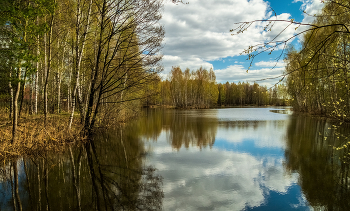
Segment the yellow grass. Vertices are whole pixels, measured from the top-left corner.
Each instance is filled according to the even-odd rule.
[[[68,130],[68,114],[52,115],[49,116],[45,125],[44,119],[43,115],[26,116],[20,119],[18,124],[17,139],[13,144],[11,143],[12,135],[12,125],[8,118],[8,114],[0,111],[0,161],[2,161],[19,156],[39,156],[43,153],[48,151],[53,152],[59,152],[64,150],[67,145],[75,143],[78,141],[85,141],[84,137],[81,137],[81,126],[78,122],[78,118],[75,118],[71,130]]]

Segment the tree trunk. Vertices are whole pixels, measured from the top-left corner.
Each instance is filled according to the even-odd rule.
[[[84,113],[85,113],[82,108],[81,95],[79,87],[79,79],[81,63],[85,45],[86,37],[87,34],[89,30],[90,21],[90,17],[92,4],[92,0],[90,0],[89,6],[89,10],[87,16],[87,23],[85,27],[85,32],[82,37],[81,37],[79,29],[80,29],[81,22],[81,18],[80,1],[78,1],[76,15],[76,35],[75,56],[75,76],[76,74],[75,81],[75,85],[73,90],[72,101],[72,109],[71,114],[69,120],[69,124],[68,128],[71,129],[76,103],[78,103],[78,107],[80,111],[81,119],[81,123],[83,123],[85,117]],[[80,41],[82,42],[82,46],[80,50],[79,49],[79,45]],[[78,91],[78,96],[76,99],[76,95]]]
[[[23,81],[22,85],[21,94],[22,92],[21,96],[20,105],[18,117],[19,119],[21,116],[21,115],[23,103],[25,92],[25,86],[27,73],[27,69],[25,72],[24,79],[24,83]]]
[[[31,82],[32,80],[30,87],[29,102],[29,114],[32,115],[34,111],[33,108],[33,97],[34,81],[34,77],[32,74],[31,78]]]
[[[37,60],[36,65],[35,82],[35,88],[34,95],[35,93],[34,100],[34,113],[37,114],[38,112],[38,91],[39,75],[39,63]],[[37,39],[37,56],[38,58],[40,53],[39,38],[40,38],[38,34]],[[39,17],[38,19],[37,17],[37,25],[38,23]]]
[[[44,111],[45,121],[46,123],[47,111],[47,87],[48,79],[48,75],[47,58],[47,36],[45,32],[44,37],[44,75],[45,81],[43,82],[44,84],[44,88],[43,92],[44,96],[43,95],[44,101]],[[46,22],[46,17],[45,20]]]
[[[70,112],[71,97],[71,73],[72,73],[70,68],[68,83],[68,89],[67,104],[67,111]]]
[[[13,107],[14,107],[13,105],[14,101],[13,90],[11,80],[9,83],[10,99],[11,97],[10,102],[10,106],[9,119],[12,120]],[[10,77],[8,78],[11,78],[11,73],[10,71]]]
[[[46,32],[44,36],[45,40],[45,56],[46,64],[45,62],[46,70],[46,76],[44,84],[44,109],[45,123],[47,119],[48,107],[48,81],[51,65],[52,56],[51,49],[52,51],[51,46],[52,41],[53,27],[54,16],[52,13],[49,26],[50,26],[49,32],[48,49],[48,55],[46,53],[46,44],[47,46],[46,39]],[[46,57],[48,56],[48,58]]]
[[[61,73],[59,73],[61,72],[57,73],[57,87],[58,85],[57,90],[57,111],[58,115],[60,112],[61,96]]]
[[[20,84],[21,71],[21,67],[20,67],[17,74],[18,76],[18,81],[17,88],[13,102],[13,118],[12,127],[13,125],[12,132],[12,139],[11,143],[14,143],[16,140],[16,135],[18,120],[18,99],[20,91],[21,83]]]

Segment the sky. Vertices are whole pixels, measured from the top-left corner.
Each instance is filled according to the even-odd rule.
[[[293,19],[298,22],[310,23],[313,19],[313,15],[318,13],[322,9],[323,5],[320,0],[217,0],[187,0],[188,4],[175,4],[169,0],[165,0],[163,15],[161,22],[165,30],[164,46],[162,50],[164,71],[161,74],[161,78],[166,79],[171,70],[172,66],[179,66],[184,71],[187,67],[191,70],[195,70],[202,66],[207,69],[213,68],[218,83],[234,82],[238,83],[239,81],[253,83],[255,81],[261,85],[270,87],[279,81],[280,78],[271,80],[257,81],[261,79],[279,76],[283,73],[285,65],[282,57],[279,61],[275,61],[282,52],[282,49],[277,49],[270,55],[267,53],[260,55],[254,59],[254,62],[247,73],[250,61],[246,55],[239,55],[249,46],[263,43],[272,39],[285,27],[287,23],[276,23],[271,32],[264,32],[263,29],[264,24],[258,23],[251,26],[247,31],[242,34],[232,36],[230,30],[237,27],[237,22],[267,19],[276,19],[273,14],[271,7],[275,12],[278,19],[288,20]],[[280,35],[279,39],[284,40],[291,37],[295,33],[304,29],[293,26],[288,28]],[[294,39],[291,43],[298,47],[299,39]],[[307,14],[303,13],[304,10]]]

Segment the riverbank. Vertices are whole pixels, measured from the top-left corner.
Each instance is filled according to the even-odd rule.
[[[78,141],[80,142],[86,140],[81,135],[82,126],[80,125],[78,117],[74,119],[71,130],[68,130],[68,126],[69,113],[64,113],[62,114],[53,114],[48,116],[46,124],[45,124],[43,115],[30,115],[22,117],[18,120],[17,140],[13,143],[11,143],[12,135],[12,126],[11,121],[2,114],[0,121],[0,161],[19,156],[26,156],[39,155],[46,151],[55,152],[63,151],[67,145],[75,143]]]

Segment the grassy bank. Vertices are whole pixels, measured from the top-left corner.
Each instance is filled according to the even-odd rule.
[[[17,140],[13,143],[11,143],[12,135],[12,125],[7,112],[0,112],[0,161],[6,160],[8,158],[19,156],[30,156],[35,155],[39,156],[44,152],[48,151],[53,152],[63,151],[68,144],[72,144],[78,141],[84,140],[84,137],[81,137],[80,132],[82,128],[77,117],[75,118],[71,130],[68,130],[68,124],[69,114],[59,114],[49,115],[45,124],[43,115],[30,115],[21,117],[18,122]]]

